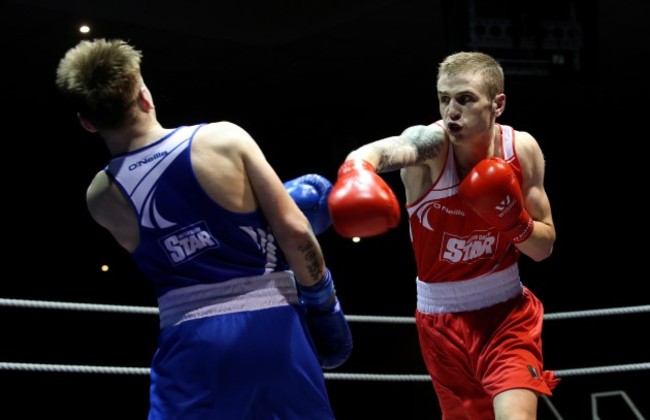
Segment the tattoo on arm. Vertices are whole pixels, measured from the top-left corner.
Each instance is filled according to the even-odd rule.
[[[444,137],[444,132],[427,126],[418,125],[410,127],[403,131],[396,141],[389,144],[383,151],[378,168],[378,172],[386,172],[396,170],[408,165],[420,163],[428,159],[434,158],[439,155],[442,145]]]
[[[313,244],[307,243],[299,247],[299,249],[303,255],[308,264],[307,268],[309,272],[312,279],[316,282],[320,281],[322,277],[321,269],[323,264],[323,261],[319,254]]]

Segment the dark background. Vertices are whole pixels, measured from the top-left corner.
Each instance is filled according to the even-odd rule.
[[[143,75],[154,97],[160,122],[166,127],[218,120],[233,121],[252,133],[283,180],[314,171],[333,180],[347,152],[362,144],[438,118],[435,85],[436,65],[447,53],[479,48],[501,59],[506,71],[507,109],[500,122],[534,134],[547,160],[546,188],[552,204],[558,236],[553,256],[539,264],[522,257],[522,281],[543,300],[547,313],[648,305],[646,263],[648,230],[641,203],[646,193],[647,71],[639,63],[648,62],[648,0],[592,1],[367,0],[341,1],[188,1],[176,3],[139,0],[105,2],[0,0],[2,75],[3,205],[5,240],[0,298],[154,307],[155,302],[144,280],[108,234],[91,221],[85,207],[85,188],[109,157],[100,139],[82,130],[73,112],[64,107],[53,85],[57,60],[83,36],[76,31],[81,22],[92,25],[89,37],[124,37],[144,51]],[[0,362],[103,366],[148,367],[156,342],[158,319],[151,315],[2,307]],[[2,418],[105,418],[144,419],[148,408],[148,376],[27,371],[0,370]],[[319,237],[347,315],[412,316],[415,305],[415,271],[404,213],[401,225],[389,234],[353,244],[330,230]],[[561,370],[649,362],[648,313],[547,320],[544,333],[546,368]],[[335,412],[340,420],[364,418],[439,419],[436,397],[428,381],[365,381],[329,378],[327,382]],[[334,373],[426,374],[419,352],[414,324],[351,322],[356,346],[351,359]],[[564,419],[591,419],[591,394],[624,390],[644,416],[650,416],[647,370],[565,376],[550,400]],[[601,420],[635,418],[615,399],[601,399]],[[403,192],[397,172],[383,176],[402,200]],[[540,401],[540,418],[553,418],[544,401]],[[112,267],[106,274],[99,269],[103,263]]]

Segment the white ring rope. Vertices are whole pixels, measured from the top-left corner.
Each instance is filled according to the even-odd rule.
[[[130,313],[158,315],[158,308],[154,307],[99,304],[64,302],[0,298],[0,306],[8,306],[32,308],[74,310],[105,312]],[[544,315],[544,320],[553,320],[577,318],[596,316],[616,315],[637,313],[650,312],[650,305],[641,305],[637,306],[578,311],[553,313]],[[407,323],[415,323],[414,317],[397,317],[381,316],[359,315],[346,315],[347,320],[353,322]]]
[[[51,309],[78,310],[86,311],[109,312],[148,314],[156,315],[159,313],[158,308],[153,307],[131,306],[118,305],[98,304],[64,302],[46,301],[15,299],[0,299],[0,306],[8,306],[28,308]]]
[[[149,375],[150,368],[77,365],[53,364],[0,362],[0,370],[10,370],[44,372],[87,373],[135,375]],[[347,373],[340,373],[324,372],[326,379],[342,380],[405,381],[411,382],[420,381],[430,381],[429,375],[423,374],[413,374],[409,375],[391,374]],[[637,363],[633,364],[614,365],[597,367],[560,370],[553,370],[558,377],[635,371],[642,370],[650,370],[650,363]]]
[[[0,306],[5,306],[29,308],[74,310],[106,312],[131,313],[158,315],[158,308],[152,307],[98,304],[12,299],[0,298]],[[52,364],[0,362],[0,370],[79,373],[103,373],[133,375],[150,375],[150,368]],[[545,314],[544,320],[554,320],[597,316],[614,315],[650,312],[650,304],[637,306]],[[325,379],[362,380],[393,381],[430,381],[429,375],[410,375],[354,373],[338,373],[324,372]],[[650,363],[636,363],[629,364],[559,370],[553,370],[558,377],[644,370],[650,370]],[[415,323],[414,317],[399,317],[352,315],[346,315],[346,319],[353,322]]]

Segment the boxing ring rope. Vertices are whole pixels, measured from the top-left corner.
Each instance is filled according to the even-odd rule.
[[[103,312],[158,315],[158,307],[81,303],[0,298],[0,306],[28,308],[70,310]],[[150,368],[129,367],[51,364],[0,362],[0,370],[36,371],[45,372],[90,373],[136,375],[149,375]],[[637,306],[552,313],[544,315],[544,320],[554,320],[639,313],[650,312],[650,304]],[[392,381],[430,381],[429,374],[408,374],[404,375],[394,374],[345,373],[325,372],[325,378],[335,380]],[[553,368],[556,375],[560,377],[646,370],[650,370],[650,362],[558,370]],[[415,319],[411,317],[402,317],[355,315],[346,315],[346,319],[351,322],[406,323],[415,323]]]
[[[110,374],[133,375],[150,375],[150,368],[110,366],[74,365],[56,364],[22,363],[7,362],[0,362],[0,370],[26,371],[37,372]],[[338,380],[386,381],[409,382],[430,382],[430,377],[426,374],[379,374],[357,373],[344,373],[324,372],[325,379]],[[592,374],[625,372],[643,370],[650,370],[650,363],[636,363],[632,364],[615,365],[586,368],[558,370],[553,371],[560,377]]]

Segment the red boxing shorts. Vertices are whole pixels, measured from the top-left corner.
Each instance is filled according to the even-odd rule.
[[[495,418],[492,403],[493,397],[503,391],[518,388],[529,389],[539,394],[550,395],[559,381],[552,371],[543,371],[543,364],[541,336],[543,317],[543,305],[531,291],[524,287],[523,293],[516,298],[479,310],[455,313],[427,314],[416,310],[416,321],[422,355],[435,389],[444,419],[486,419]]]

